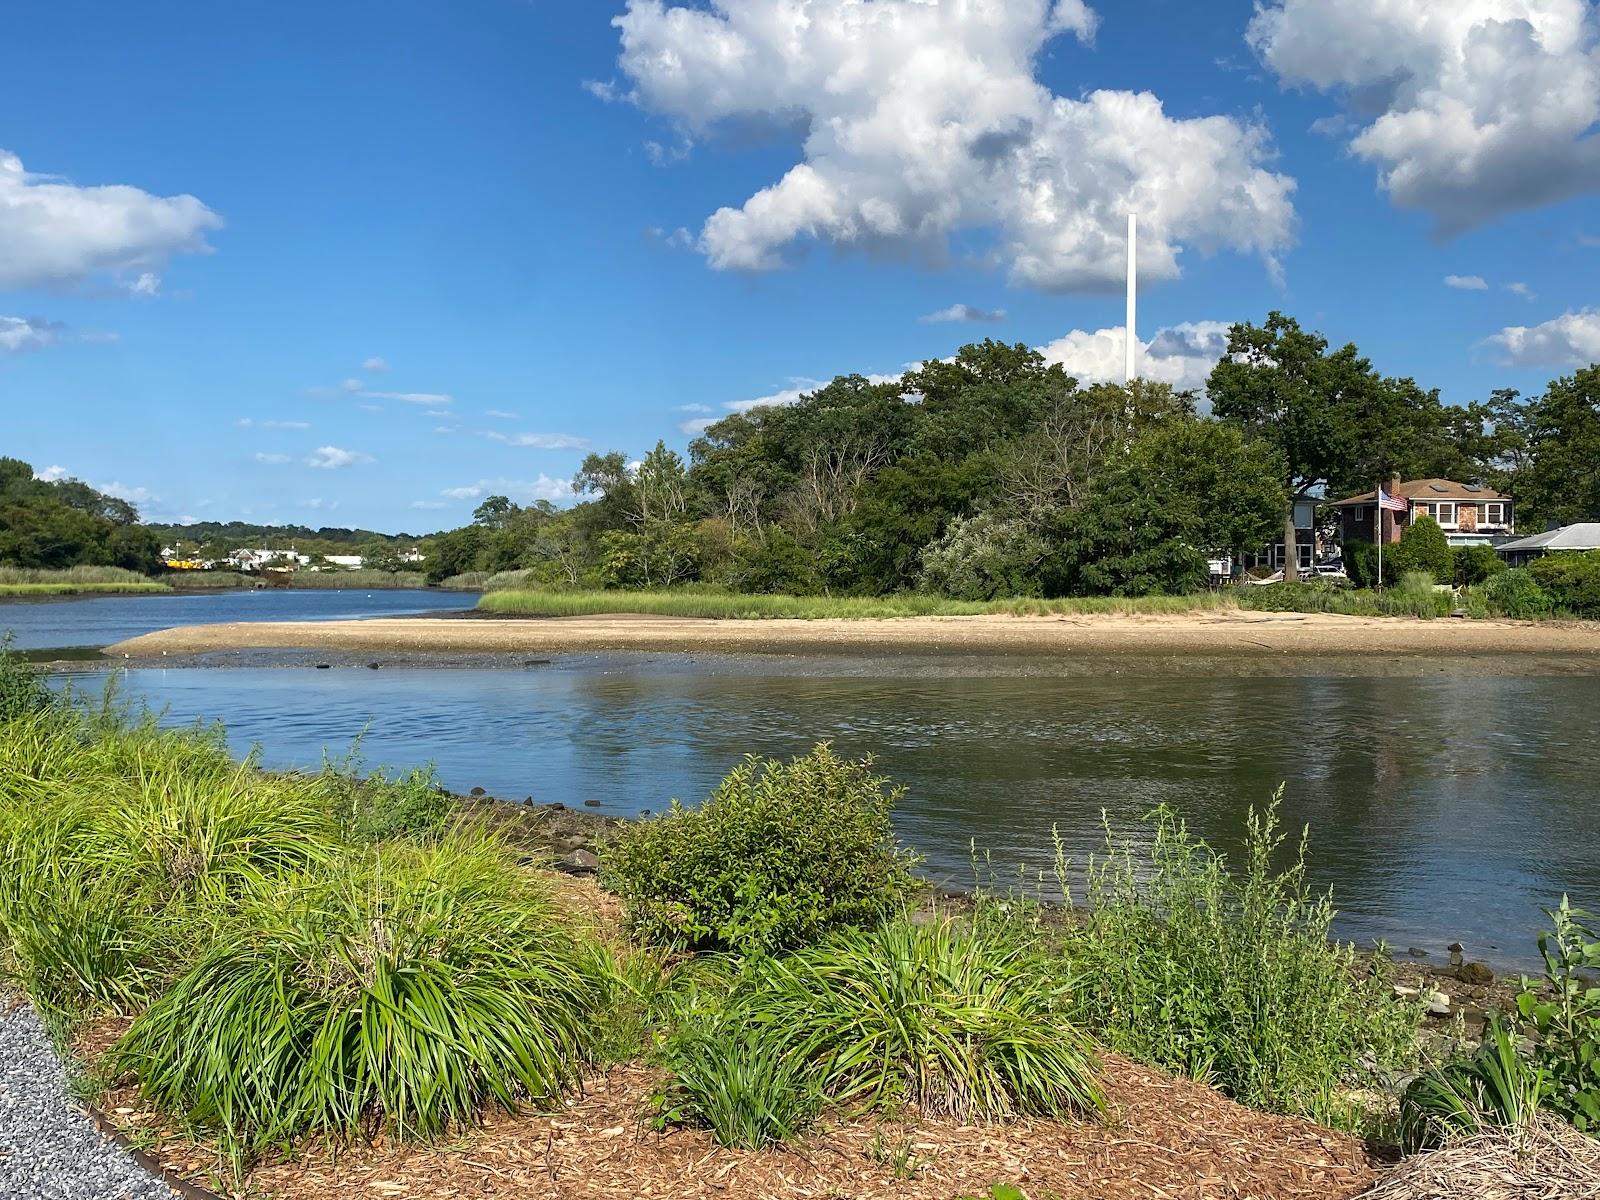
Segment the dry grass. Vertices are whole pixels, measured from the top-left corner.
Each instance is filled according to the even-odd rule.
[[[1600,1139],[1588,1137],[1561,1121],[1543,1115],[1524,1130],[1494,1132],[1461,1139],[1437,1151],[1409,1158],[1391,1170],[1362,1200],[1597,1200],[1600,1196]]]

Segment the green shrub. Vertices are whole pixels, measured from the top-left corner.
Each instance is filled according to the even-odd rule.
[[[673,1033],[665,1046],[664,1061],[672,1075],[657,1100],[660,1124],[687,1124],[709,1129],[720,1145],[754,1149],[788,1140],[807,1129],[823,1104],[819,1070],[792,1046],[763,1029],[747,1025],[738,1013],[718,1011],[689,1018]]]
[[[780,1062],[799,1079],[808,1078],[787,1056],[812,1065],[824,1094],[841,1105],[894,1108],[906,1102],[968,1122],[1105,1110],[1089,1042],[1066,1020],[1070,988],[1054,963],[1037,958],[1018,939],[975,932],[947,921],[924,927],[899,919],[870,930],[848,930],[786,957],[754,960],[733,987],[723,1019],[768,1063]]]
[[[1457,587],[1467,587],[1481,584],[1490,578],[1504,572],[1508,566],[1492,547],[1485,545],[1474,545],[1455,548],[1452,558],[1453,582]]]
[[[1528,568],[1534,580],[1550,597],[1555,608],[1581,617],[1600,618],[1600,550],[1580,553],[1560,553],[1547,555],[1536,560]]]
[[[8,632],[0,641],[0,723],[37,712],[48,706],[50,694],[39,673],[11,649],[11,637]]]
[[[1393,567],[1386,555],[1384,563],[1384,579],[1378,579],[1378,548],[1374,543],[1367,541],[1359,541],[1346,544],[1342,547],[1342,559],[1351,582],[1358,588],[1373,589],[1384,583],[1393,582]]]
[[[1408,572],[1425,572],[1436,582],[1449,582],[1452,577],[1451,549],[1446,536],[1439,524],[1430,516],[1418,516],[1404,531],[1398,543],[1386,551],[1386,559],[1392,559],[1392,569],[1399,577]],[[1386,569],[1391,565],[1386,561]]]
[[[1492,1018],[1483,1042],[1474,1054],[1426,1072],[1411,1083],[1402,1095],[1400,1106],[1400,1141],[1407,1154],[1437,1148],[1452,1140],[1498,1130],[1526,1129],[1551,1092],[1547,1074],[1519,1052],[1516,1037],[1498,1018]]]
[[[1487,607],[1491,615],[1516,619],[1536,619],[1550,615],[1554,606],[1551,598],[1527,569],[1517,568],[1493,576],[1484,583],[1483,590]]]
[[[1039,595],[1041,587],[1040,568],[1051,548],[1032,520],[987,511],[972,517],[956,517],[941,536],[923,549],[920,586],[930,592],[968,601]]]
[[[289,894],[263,903],[139,1016],[111,1054],[114,1069],[132,1074],[144,1096],[196,1129],[215,1132],[239,1156],[314,1130],[342,1137],[386,1127],[401,1136],[432,1136],[477,1119],[487,1104],[549,1103],[571,1086],[590,1055],[592,1016],[605,1000],[608,977],[598,956],[582,948],[556,921],[549,903],[499,844],[482,837],[452,837],[431,848],[397,844],[342,859]]]
[[[1518,1011],[1538,1036],[1537,1059],[1551,1077],[1548,1105],[1580,1129],[1600,1136],[1600,986],[1592,973],[1600,970],[1600,930],[1588,923],[1590,914],[1570,906],[1565,895],[1559,908],[1548,913],[1555,928],[1539,935],[1539,948],[1546,965],[1543,991],[1526,980],[1518,997]]]
[[[348,838],[359,843],[373,843],[405,837],[420,838],[433,834],[443,828],[455,810],[455,799],[440,784],[432,765],[392,777],[380,769],[362,779],[325,765],[323,778],[329,787],[335,812]]]
[[[602,880],[623,900],[632,932],[649,944],[687,948],[773,951],[804,945],[837,926],[879,921],[913,891],[912,856],[898,847],[888,819],[898,793],[872,771],[871,762],[839,759],[826,744],[789,762],[748,758],[731,772],[699,808],[685,810],[675,801],[669,814],[628,828],[602,853]]]
[[[1311,896],[1306,878],[1306,841],[1281,873],[1270,864],[1285,840],[1277,829],[1281,792],[1265,810],[1247,817],[1243,862],[1236,871],[1167,809],[1156,810],[1152,828],[1119,845],[1108,833],[1107,856],[1091,864],[1085,920],[1068,938],[1067,950],[1078,979],[1077,1018],[1112,1048],[1148,1063],[1211,1082],[1233,1098],[1255,1108],[1306,1116],[1325,1123],[1348,1118],[1339,1093],[1375,1072],[1402,1066],[1411,1052],[1421,1008],[1396,1004],[1391,998],[1385,959],[1376,959],[1369,972],[1358,970],[1353,948],[1329,942],[1334,911],[1328,898]],[[1064,892],[1068,886],[1065,860],[1057,869]]]

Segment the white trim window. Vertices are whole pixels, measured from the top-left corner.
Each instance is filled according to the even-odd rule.
[[[1417,502],[1416,507],[1419,511],[1419,515],[1426,515],[1432,517],[1443,529],[1455,529],[1458,525],[1457,503],[1453,501]]]
[[[1483,504],[1483,515],[1479,525],[1501,527],[1508,525],[1508,507],[1504,501],[1490,501]]]

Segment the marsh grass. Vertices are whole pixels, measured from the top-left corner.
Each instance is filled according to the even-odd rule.
[[[155,593],[171,591],[170,587],[137,572],[115,567],[81,566],[58,570],[6,567],[0,566],[0,596],[37,596],[88,593]]]
[[[1208,611],[1237,607],[1230,595],[1222,593],[1134,598],[1094,597],[1053,600],[1027,599],[975,602],[909,593],[882,597],[840,597],[755,594],[746,595],[693,590],[645,592],[613,591],[537,591],[505,590],[487,592],[476,606],[482,611],[512,615],[553,617],[622,614],[731,619],[869,619],[920,616],[965,616],[990,614],[1032,616],[1084,613],[1133,614]]]

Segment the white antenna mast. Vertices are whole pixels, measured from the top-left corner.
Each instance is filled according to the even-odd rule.
[[[1136,336],[1137,254],[1137,214],[1131,212],[1128,216],[1128,250],[1125,340],[1125,382],[1130,384],[1137,377],[1137,360],[1138,344]]]

